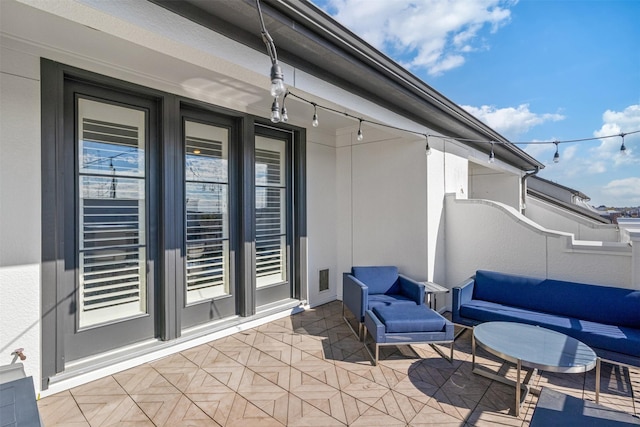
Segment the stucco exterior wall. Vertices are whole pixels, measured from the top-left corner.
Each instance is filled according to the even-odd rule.
[[[40,383],[40,282],[41,234],[40,100],[39,59],[1,46],[0,55],[0,148],[0,365],[10,364],[16,359],[11,354],[16,348],[23,348],[27,358],[24,362],[26,375],[34,377],[35,385]]]
[[[426,157],[424,153],[424,140],[389,138],[384,134],[374,135],[370,132],[365,143],[359,143],[353,138],[350,145],[338,149],[338,244],[339,264],[343,271],[349,271],[352,265],[396,265],[405,274],[417,279],[426,280],[427,235],[426,230]],[[350,139],[350,135],[343,138]]]
[[[546,228],[571,233],[579,240],[607,241],[612,242],[620,241],[620,234],[617,226],[612,224],[602,224],[571,213],[566,210],[562,210],[541,200],[528,196],[527,199],[525,215]]]
[[[336,149],[332,145],[333,141],[325,141],[330,137],[321,135],[312,135],[307,142],[307,200],[308,240],[309,249],[308,258],[308,285],[309,301],[311,305],[319,305],[337,299],[339,271],[337,267],[336,240],[336,214],[337,210],[336,189]],[[323,269],[329,269],[329,289],[321,292],[319,288],[319,271]]]
[[[498,202],[503,203],[516,209],[520,209],[521,202],[520,175],[496,168],[495,165],[472,163],[469,169],[469,198],[493,200]]]

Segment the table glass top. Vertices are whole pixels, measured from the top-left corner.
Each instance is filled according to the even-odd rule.
[[[536,326],[512,322],[487,322],[474,327],[474,336],[476,343],[490,352],[506,360],[516,363],[519,358],[524,366],[554,372],[586,372],[595,366],[597,357],[593,350],[582,342],[558,332]]]

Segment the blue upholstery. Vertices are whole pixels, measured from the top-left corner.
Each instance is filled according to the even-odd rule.
[[[629,327],[640,327],[640,291],[547,279],[534,278],[480,270],[476,272],[473,298],[534,310],[563,315],[591,321]],[[507,285],[508,292],[504,291]]]
[[[395,295],[377,294],[369,295],[368,304],[368,309],[372,309],[376,307],[395,305],[408,305],[417,306],[415,300],[409,298],[403,295]]]
[[[458,287],[453,288],[452,315],[453,322],[461,325],[472,326],[488,321],[511,321],[537,325],[563,333],[581,341],[593,348],[595,352],[605,359],[640,366],[640,291],[554,280],[533,278],[479,270],[474,277]]]
[[[343,273],[343,304],[355,317],[361,325],[364,321],[365,311],[377,307],[399,304],[406,305],[424,305],[425,291],[424,285],[398,273],[397,267],[391,266],[353,266],[350,273]]]
[[[365,348],[373,359],[374,365],[377,364],[379,348],[382,345],[420,344],[431,344],[437,352],[451,362],[453,355],[454,325],[439,314],[423,305],[391,305],[378,307],[366,311],[364,321],[366,329],[375,342],[375,355],[371,354],[366,344],[366,331],[365,335]],[[450,343],[450,355],[446,356],[443,352],[433,345],[437,343]]]
[[[376,266],[370,267],[352,267],[351,274],[360,281],[368,286],[370,294],[401,294],[398,281],[398,275],[399,275],[397,267],[391,266]]]
[[[446,321],[441,315],[423,305],[417,305],[395,305],[374,307],[372,310],[386,327],[386,332],[391,333],[420,332],[434,332],[441,331],[445,325]]]

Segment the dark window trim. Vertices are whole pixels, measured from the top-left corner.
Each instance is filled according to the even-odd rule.
[[[292,281],[294,298],[306,300],[306,266],[302,261],[306,259],[307,218],[306,205],[306,129],[284,124],[273,125],[266,119],[150,88],[42,58],[41,59],[41,156],[42,248],[41,307],[42,311],[41,390],[48,389],[49,378],[64,371],[64,334],[62,328],[65,313],[57,304],[64,280],[68,278],[64,262],[64,241],[65,187],[62,179],[64,154],[64,85],[68,79],[153,99],[157,103],[160,120],[158,128],[160,142],[158,151],[160,170],[156,185],[160,185],[159,202],[158,252],[157,261],[158,284],[175,283],[182,277],[182,239],[181,222],[175,219],[176,205],[181,205],[180,192],[176,181],[180,176],[182,158],[175,155],[175,145],[181,142],[181,108],[196,108],[227,116],[238,121],[238,165],[231,172],[237,183],[237,206],[242,206],[236,226],[238,235],[237,276],[238,315],[245,317],[255,314],[255,268],[253,255],[255,251],[255,230],[253,215],[255,205],[254,186],[254,148],[255,126],[261,124],[293,133],[293,184],[292,193],[295,200],[293,215],[294,244]],[[178,338],[181,332],[177,286],[161,286],[157,288],[158,307],[156,319],[161,340],[168,341]]]

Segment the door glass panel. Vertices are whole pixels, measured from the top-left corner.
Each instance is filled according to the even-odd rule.
[[[145,125],[146,115],[144,111],[83,99],[78,99],[78,182],[79,270],[79,328],[120,320],[147,313],[146,264],[146,240]]]
[[[217,297],[229,295],[229,226],[228,203],[228,143],[229,133],[227,129],[195,122],[185,121],[185,164],[186,250],[186,303],[190,304]]]
[[[285,282],[287,278],[286,227],[286,216],[287,208],[285,170],[285,153],[286,141],[256,136],[255,170],[256,188],[256,284],[257,288]]]

